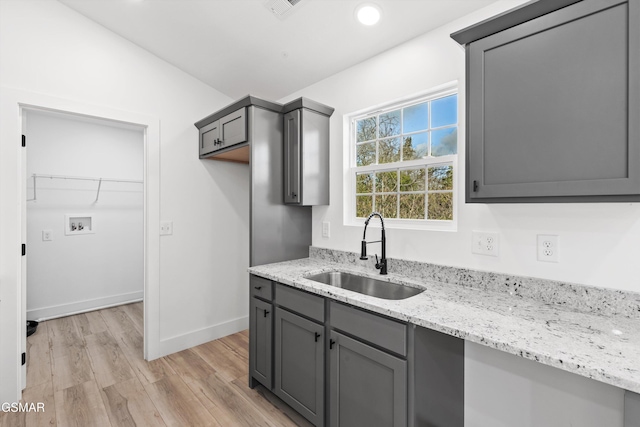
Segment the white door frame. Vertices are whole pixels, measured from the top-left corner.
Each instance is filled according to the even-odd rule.
[[[107,107],[92,105],[35,93],[0,87],[0,402],[19,402],[23,388],[22,379],[21,356],[26,328],[25,278],[23,274],[23,258],[20,253],[23,240],[23,228],[26,221],[26,211],[24,207],[26,172],[23,163],[26,154],[21,144],[23,110],[54,111],[128,123],[144,127],[144,359],[151,360],[160,357],[159,320],[159,287],[160,265],[159,234],[160,200],[160,120],[148,115],[117,110]]]

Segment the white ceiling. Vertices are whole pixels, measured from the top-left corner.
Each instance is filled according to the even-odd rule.
[[[265,6],[266,0],[58,0],[62,3],[145,49],[234,99],[250,94],[273,100],[279,99],[450,21],[490,4],[496,0],[372,0],[384,11],[381,21],[373,27],[365,27],[355,20],[355,8],[367,0],[301,0],[284,19],[276,17]],[[400,68],[409,64],[397,64]]]

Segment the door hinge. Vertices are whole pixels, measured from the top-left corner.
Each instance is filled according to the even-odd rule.
[[[21,356],[21,365],[25,365],[26,363],[26,354],[24,351]]]
[[[478,192],[478,181],[474,180],[473,183],[473,192]]]
[[[26,147],[26,135],[22,135],[21,142],[22,140],[22,147]]]
[[[26,254],[26,244],[22,244],[22,250],[21,248],[22,254],[22,256],[25,256]]]

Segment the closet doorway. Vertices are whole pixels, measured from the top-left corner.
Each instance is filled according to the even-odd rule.
[[[145,211],[144,184],[145,130],[143,126],[67,113],[24,108],[22,118],[26,142],[25,187],[27,256],[24,271],[26,280],[26,320],[40,322],[86,312],[88,318],[99,316],[97,310],[142,301],[144,297],[145,271]]]

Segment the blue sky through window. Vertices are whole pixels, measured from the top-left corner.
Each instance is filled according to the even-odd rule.
[[[428,102],[424,102],[410,107],[405,108],[403,112],[404,115],[403,120],[403,131],[406,133],[414,132],[422,130],[426,130],[428,127]]]
[[[431,127],[434,128],[443,126],[452,125],[457,123],[457,95],[451,95],[446,97],[434,100],[431,103]]]

